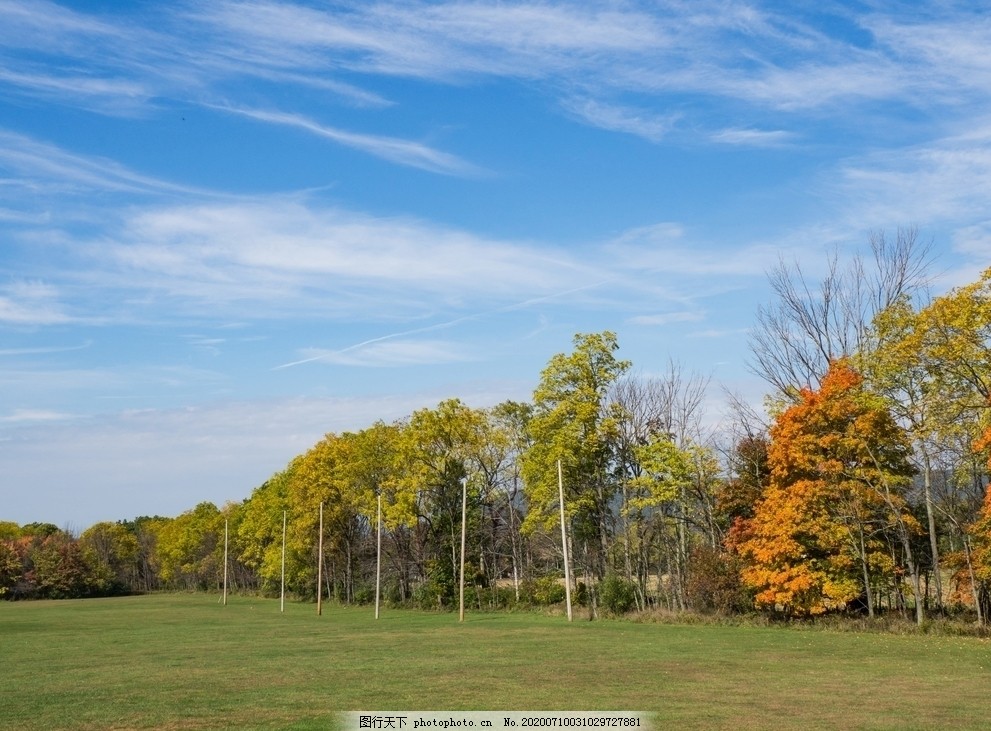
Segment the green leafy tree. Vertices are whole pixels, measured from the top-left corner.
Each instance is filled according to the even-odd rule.
[[[10,521],[0,521],[0,540],[12,541],[17,539],[22,535],[20,527],[17,523]]]
[[[559,493],[557,463],[561,464],[566,493],[565,504],[573,542],[589,555],[589,568],[599,578],[604,578],[613,530],[611,504],[617,488],[613,468],[621,410],[608,407],[607,397],[616,381],[629,367],[629,362],[614,357],[618,346],[615,334],[607,332],[575,335],[573,353],[554,355],[542,372],[540,382],[534,393],[534,410],[529,426],[532,443],[523,458],[523,474],[529,511],[524,523],[524,531],[553,530],[558,520]]]
[[[941,297],[936,298],[919,312],[913,327],[904,340],[903,346],[924,355],[928,368],[940,374],[945,396],[956,382],[956,394],[961,396],[969,390],[981,399],[983,407],[991,403],[991,268],[985,270],[977,282],[958,288]]]
[[[159,516],[140,516],[131,521],[124,521],[123,525],[134,535],[138,544],[137,571],[136,581],[133,588],[137,591],[152,591],[161,588],[160,563],[158,552],[158,535],[162,528],[169,523],[172,519]]]
[[[171,520],[162,523],[157,530],[157,553],[161,580],[168,586],[185,590],[217,588],[222,581],[223,565],[224,516],[212,502],[202,502],[192,509]]]
[[[377,530],[378,498],[381,497],[383,533],[383,583],[387,590],[399,600],[404,601],[411,595],[414,581],[414,555],[412,537],[417,522],[416,493],[412,486],[402,480],[401,446],[404,426],[378,421],[370,427],[352,434],[345,434],[345,452],[338,466],[337,475],[363,524],[367,526],[369,538],[373,538]],[[367,581],[370,593],[373,581],[372,568],[372,552],[368,550]]]
[[[240,561],[258,574],[262,590],[269,595],[277,595],[281,589],[282,567],[282,542],[283,512],[289,513],[288,488],[296,460],[284,470],[276,474],[254,490],[243,506],[242,517],[237,529]]]
[[[488,488],[484,499],[490,510],[493,561],[497,562],[499,557],[510,556],[515,600],[520,601],[521,581],[526,580],[530,574],[527,558],[530,554],[527,550],[528,543],[521,530],[524,515],[523,480],[521,469],[522,456],[530,446],[529,424],[533,411],[531,403],[505,401],[489,410],[488,417],[490,424],[485,446],[486,456],[480,460]],[[492,573],[495,578],[501,571],[494,567]]]
[[[416,496],[418,523],[418,551],[422,575],[427,578],[424,603],[445,605],[453,602],[460,569],[460,540],[462,505],[462,480],[468,480],[468,530],[471,536],[468,565],[478,565],[477,538],[480,525],[480,477],[478,473],[478,460],[487,431],[487,416],[483,411],[470,408],[456,398],[441,403],[434,409],[424,409],[415,411],[403,430],[399,448],[403,469],[398,485],[403,493]]]
[[[938,603],[942,598],[938,515],[947,523],[945,542],[951,548],[963,546],[963,556],[968,557],[968,525],[972,525],[980,505],[980,496],[968,488],[971,481],[944,478],[967,469],[973,458],[969,447],[959,450],[957,444],[971,445],[987,427],[991,402],[991,269],[986,270],[977,282],[953,290],[915,311],[906,297],[898,300],[877,316],[874,325],[876,348],[860,362],[873,387],[887,397],[890,406],[912,437],[925,505],[933,579]],[[938,501],[935,491],[941,482],[943,493]]]
[[[123,525],[118,523],[99,522],[83,532],[79,539],[80,548],[90,569],[94,592],[105,595],[124,593],[134,588],[137,582],[140,549],[136,536]]]

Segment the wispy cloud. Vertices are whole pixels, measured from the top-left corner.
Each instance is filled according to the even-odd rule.
[[[940,225],[951,223],[963,230],[973,230],[974,226],[983,226],[988,219],[987,202],[991,197],[991,122],[983,120],[972,125],[966,133],[951,135],[908,148],[877,152],[843,161],[834,180],[830,181],[827,190],[836,197],[849,222],[872,221],[875,227],[894,228],[908,221]]]
[[[637,325],[656,326],[662,326],[670,324],[689,322],[696,322],[704,319],[704,313],[695,311],[683,311],[679,312],[664,313],[651,315],[641,315],[630,318],[630,322]]]
[[[721,250],[711,245],[695,245],[680,225],[669,223],[663,223],[631,229],[606,244],[605,249],[617,265],[634,270],[670,274],[719,276],[731,277],[762,276],[768,266],[774,262],[780,253],[777,247],[766,244],[750,244],[743,248],[737,247]]]
[[[433,78],[454,78],[468,74],[506,75],[530,78],[573,67],[584,59],[601,58],[603,54],[650,48],[663,40],[653,16],[631,10],[534,3],[493,4],[460,1],[443,3],[371,3],[342,12],[322,11],[300,5],[270,2],[229,2],[212,4],[195,15],[215,33],[270,52],[275,59],[289,52],[333,57],[337,63],[359,72]]]
[[[281,112],[227,107],[226,111],[269,123],[294,127],[345,146],[354,148],[397,164],[418,168],[432,172],[458,176],[478,176],[484,172],[480,169],[454,155],[437,150],[421,143],[390,137],[377,136],[351,132],[319,124],[305,116]]]
[[[89,341],[80,345],[64,346],[37,347],[19,348],[10,348],[0,349],[0,357],[16,357],[53,354],[72,352],[86,349],[92,347],[92,342]]]
[[[6,182],[30,190],[35,194],[42,191],[88,193],[99,191],[162,195],[167,194],[184,194],[211,195],[208,191],[172,183],[142,174],[108,158],[74,153],[56,145],[22,134],[0,129],[0,168],[12,177]]]
[[[128,114],[168,97],[216,105],[239,79],[258,78],[331,93],[335,100],[372,107],[389,105],[391,101],[357,84],[377,76],[415,77],[444,84],[482,75],[538,83],[556,91],[566,112],[603,128],[656,140],[664,137],[672,121],[670,100],[684,94],[739,101],[744,125],[713,135],[704,130],[705,105],[678,108],[687,129],[720,144],[768,144],[781,142],[780,137],[746,134],[766,126],[769,113],[843,112],[833,118],[842,123],[850,116],[849,104],[896,103],[920,107],[984,100],[991,67],[984,50],[991,42],[991,27],[975,14],[944,7],[938,17],[923,22],[876,10],[859,14],[847,8],[837,15],[865,41],[827,34],[799,15],[745,2],[670,3],[655,11],[633,5],[512,2],[373,3],[316,8],[295,3],[258,0],[147,8],[113,16],[75,12],[48,2],[6,2],[0,10],[6,23],[0,39],[11,46],[34,49],[44,63],[16,55],[6,57],[0,85],[26,93]],[[256,118],[308,128],[314,133],[397,162],[447,174],[465,174],[464,162],[416,143],[343,130],[279,112],[254,112]],[[626,93],[639,94],[645,103],[632,106],[611,102]]]
[[[96,107],[105,106],[105,110],[132,111],[146,104],[153,95],[153,91],[140,81],[123,78],[103,78],[67,73],[55,73],[39,71],[32,73],[26,71],[18,72],[6,69],[0,69],[0,84],[7,84],[30,92],[36,96],[43,96],[63,102],[74,99]]]
[[[794,133],[782,130],[734,129],[725,129],[714,133],[709,137],[714,142],[722,144],[755,147],[780,147],[793,141],[795,137]]]
[[[54,411],[31,409],[18,409],[6,415],[0,415],[0,423],[11,424],[16,424],[36,422],[54,422],[63,421],[74,417],[69,414]]]
[[[50,215],[51,207],[30,229],[18,234],[26,251],[41,240],[51,253],[46,264],[26,272],[48,288],[10,287],[0,291],[0,320],[35,325],[190,317],[277,318],[292,314],[319,312],[320,318],[413,321],[460,312],[523,307],[551,301],[563,292],[587,299],[587,306],[636,308],[630,297],[668,296],[661,281],[649,281],[633,273],[652,267],[667,255],[650,247],[664,239],[677,240],[681,233],[676,225],[660,225],[629,233],[616,242],[575,252],[539,241],[501,240],[415,218],[376,217],[316,202],[301,194],[234,198],[177,186],[133,171],[110,160],[77,155],[21,135],[0,132],[0,165],[22,176],[24,190],[46,190],[60,198],[59,217],[69,210],[86,211],[92,192],[140,193],[147,202],[91,214],[79,231]],[[591,297],[592,290],[609,279],[616,285]],[[196,204],[160,202],[195,198]],[[683,241],[668,251],[685,249]]]
[[[743,335],[749,332],[748,328],[725,329],[717,329],[713,328],[691,332],[685,336],[690,338],[713,339],[718,339],[736,336]]]
[[[373,342],[337,351],[314,349],[305,349],[301,351],[302,361],[286,365],[296,365],[306,362],[319,362],[331,365],[362,367],[386,367],[420,365],[434,365],[457,362],[466,362],[472,360],[464,351],[461,345],[453,342],[434,340],[392,340],[385,342]]]
[[[952,89],[968,89],[986,100],[988,85],[991,81],[991,60],[987,52],[991,37],[991,25],[983,8],[959,6],[954,11],[947,8],[925,8],[922,14],[908,18],[876,12],[862,17],[862,23],[891,54],[908,68],[918,70],[916,82],[931,92],[946,92]],[[926,73],[929,78],[922,78],[922,72]]]
[[[39,282],[19,281],[0,287],[0,322],[12,325],[42,326],[68,323],[74,319],[64,312],[58,293],[54,287]]]
[[[377,217],[311,201],[305,196],[262,196],[176,205],[160,204],[132,205],[92,218],[80,232],[63,228],[57,220],[22,235],[25,253],[41,239],[50,255],[21,270],[37,283],[0,286],[0,320],[33,324],[139,322],[185,319],[189,323],[207,318],[242,321],[269,320],[300,314],[326,320],[415,322],[465,311],[483,311],[551,299],[563,292],[583,293],[605,278],[598,263],[546,243],[497,239],[415,218]]]
[[[410,336],[450,329],[465,324],[547,303],[555,300],[566,299],[573,295],[599,287],[608,282],[596,282],[559,292],[538,296],[489,310],[473,312],[451,319],[376,337],[336,350],[314,348],[302,349],[300,359],[276,366],[273,371],[321,361],[334,364],[359,365],[370,357],[372,364],[399,365],[413,353],[415,358],[428,357],[435,363],[449,362],[472,359],[462,353],[453,351],[445,341],[418,341],[406,340]],[[388,340],[397,343],[397,347],[385,347]]]
[[[635,135],[656,143],[665,138],[675,126],[681,114],[658,115],[644,110],[618,105],[608,104],[591,99],[577,99],[566,102],[564,106],[573,115],[593,126],[608,130]]]

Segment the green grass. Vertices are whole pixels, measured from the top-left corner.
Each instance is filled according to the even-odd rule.
[[[659,729],[977,729],[991,727],[991,642],[975,638],[866,634],[774,628],[641,624],[619,621],[574,621],[531,614],[470,614],[462,626],[455,615],[385,610],[377,623],[370,609],[327,606],[318,618],[313,605],[289,603],[281,615],[277,601],[234,597],[225,608],[209,595],[158,595],[115,599],[54,602],[0,602],[0,729],[320,729],[332,726],[337,710],[628,710],[656,713]]]

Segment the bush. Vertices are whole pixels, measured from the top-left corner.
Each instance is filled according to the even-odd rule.
[[[599,585],[599,593],[600,605],[605,609],[614,614],[625,614],[636,606],[636,584],[616,574],[608,574]]]
[[[482,590],[481,595],[482,604],[494,609],[507,609],[515,607],[517,605],[515,589],[512,587],[493,587]],[[524,599],[524,594],[521,586],[520,599],[521,603]]]
[[[688,578],[685,588],[686,601],[694,610],[704,613],[727,614],[746,611],[753,607],[753,597],[743,586],[740,578],[741,564],[738,556],[704,545],[694,547],[689,557]]]
[[[566,596],[565,588],[560,578],[554,577],[541,577],[530,582],[526,582],[525,591],[521,591],[521,598],[525,593],[534,604],[543,605],[548,605],[557,604],[563,602]]]
[[[359,605],[367,605],[374,604],[375,600],[375,589],[374,585],[367,585],[363,584],[353,588],[353,602]]]
[[[576,590],[574,594],[574,604],[578,606],[589,606],[589,595],[588,588],[585,582],[579,581],[576,586]]]

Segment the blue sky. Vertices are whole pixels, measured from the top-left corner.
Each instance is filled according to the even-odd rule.
[[[662,372],[672,360],[712,378],[710,419],[719,420],[723,387],[758,402],[765,387],[747,371],[747,334],[759,304],[769,301],[765,272],[783,256],[814,276],[834,247],[844,257],[863,250],[870,232],[915,225],[937,250],[935,291],[976,279],[991,260],[991,19],[984,4],[847,2],[368,2],[0,2],[0,519],[52,522],[80,530],[99,520],[177,514],[203,500],[239,500],[326,432],[356,429],[456,396],[475,406],[528,398],[548,357],[569,349],[574,333],[615,330],[624,356],[642,373]]]

